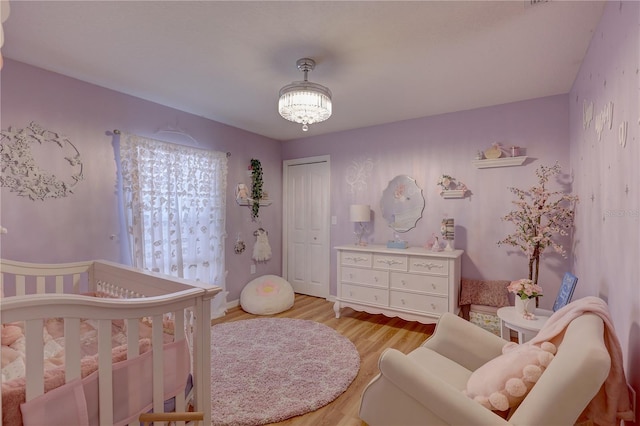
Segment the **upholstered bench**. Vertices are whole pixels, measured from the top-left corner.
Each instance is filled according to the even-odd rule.
[[[511,305],[508,294],[507,287],[510,281],[502,280],[479,280],[462,278],[461,284],[459,304],[461,308],[462,317],[468,320],[472,323],[498,336],[501,335],[500,321],[497,315],[497,309],[502,307]]]

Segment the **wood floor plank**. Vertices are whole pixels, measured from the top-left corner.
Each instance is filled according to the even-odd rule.
[[[325,299],[296,294],[293,308],[282,313],[265,317],[273,317],[303,319],[322,323],[334,329],[352,341],[360,354],[361,366],[357,376],[346,391],[331,403],[313,412],[291,418],[278,423],[271,424],[271,426],[362,426],[363,422],[358,417],[361,395],[365,387],[378,372],[378,358],[384,349],[391,347],[407,353],[419,346],[434,331],[434,325],[427,325],[416,322],[408,322],[398,318],[389,318],[382,315],[374,315],[345,308],[341,313],[341,318],[337,319],[333,310],[333,304]],[[263,317],[250,314],[238,307],[229,310],[226,316],[212,321],[212,324]]]

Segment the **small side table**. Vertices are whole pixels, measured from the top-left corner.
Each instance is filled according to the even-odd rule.
[[[510,341],[510,330],[515,330],[518,334],[518,342],[523,343],[535,336],[553,313],[552,311],[538,308],[534,311],[535,318],[530,320],[525,318],[520,314],[516,312],[515,307],[511,306],[501,308],[497,310],[497,314],[500,319],[501,329],[501,337],[506,340]]]

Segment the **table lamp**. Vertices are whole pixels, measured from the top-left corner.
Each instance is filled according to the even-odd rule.
[[[364,223],[370,221],[370,206],[358,204],[359,205],[350,205],[350,222],[358,222],[360,226],[359,230],[355,232],[358,237],[357,245],[364,246],[368,244],[362,241],[362,237],[366,230]]]

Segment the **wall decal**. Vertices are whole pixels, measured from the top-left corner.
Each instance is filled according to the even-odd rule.
[[[595,119],[595,130],[598,136],[598,140],[600,141],[602,132],[607,125],[610,130],[612,128],[613,102],[607,102],[600,113],[596,114]]]
[[[620,125],[618,131],[618,139],[619,143],[623,148],[626,147],[627,134],[628,130],[628,123],[627,121],[623,121]]]
[[[57,132],[44,129],[32,121],[26,128],[22,129],[9,128],[0,132],[0,185],[21,196],[26,196],[33,200],[44,200],[48,198],[60,198],[65,197],[73,193],[73,189],[83,178],[83,164],[80,157],[80,153],[67,137]],[[72,168],[70,176],[66,181],[41,168],[60,158]],[[53,156],[47,158],[46,162],[40,157],[35,157],[31,147],[42,148],[49,154],[49,148],[54,147]],[[40,164],[38,164],[37,158],[41,158]]]
[[[583,127],[585,130],[589,128],[590,124],[593,119],[593,102],[589,102],[588,104],[586,100],[583,103]]]
[[[353,160],[349,166],[347,167],[345,179],[350,188],[350,193],[353,194],[358,191],[366,190],[367,186],[367,179],[371,174],[375,163],[370,158],[366,159]]]

